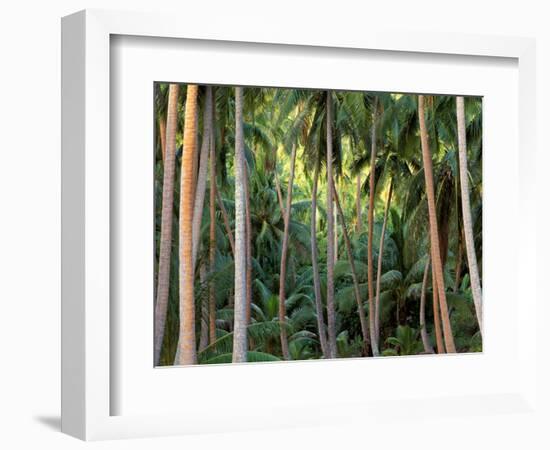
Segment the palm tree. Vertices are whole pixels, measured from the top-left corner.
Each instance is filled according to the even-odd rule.
[[[326,91],[326,131],[327,135],[326,139],[327,157],[327,293],[326,297],[327,301],[328,342],[329,356],[331,358],[337,357],[336,333],[336,317],[334,301],[334,262],[335,246],[334,237],[333,186],[330,180],[333,179],[333,175],[332,120],[332,95],[330,91]]]
[[[418,109],[423,163],[429,214],[430,238],[431,243],[432,263],[437,285],[437,291],[441,313],[446,349],[448,353],[455,353],[456,351],[447,305],[440,248],[435,199],[432,163],[432,158],[429,146],[428,135],[425,121],[424,104],[424,96],[419,94],[418,101]]]
[[[180,211],[179,225],[180,229],[179,242],[179,271],[180,319],[178,363],[182,365],[193,364],[197,362],[195,330],[194,270],[193,265],[193,213],[193,161],[197,146],[196,131],[196,122],[198,85],[188,85],[185,109],[184,136],[181,164]]]
[[[195,267],[198,249],[201,239],[201,225],[203,213],[208,167],[208,157],[210,152],[213,123],[213,111],[212,90],[212,86],[206,86],[206,97],[204,103],[203,132],[197,181],[196,185],[195,194],[193,216],[193,267]]]
[[[167,137],[162,136],[163,131],[161,126],[161,142],[166,138],[168,147],[163,152],[164,168],[162,198],[161,229],[157,291],[157,296],[155,306],[155,332],[154,355],[154,364],[158,366],[164,337],[167,311],[170,280],[170,270],[172,238],[174,178],[175,170],[176,137],[177,123],[177,109],[179,90],[179,84],[171,84],[169,88],[167,119]],[[161,124],[166,122],[161,120]],[[163,149],[166,144],[162,144]]]
[[[375,324],[376,310],[374,291],[373,256],[373,240],[374,218],[375,175],[376,157],[376,125],[378,102],[377,96],[375,97],[373,106],[371,130],[371,149],[370,164],[369,187],[368,233],[368,285],[369,321],[371,348],[373,356],[379,356],[378,344],[376,336],[376,322]]]
[[[286,205],[284,212],[284,230],[282,242],[280,268],[279,291],[279,320],[281,324],[280,330],[281,340],[281,346],[284,360],[288,360],[290,356],[288,345],[287,331],[285,325],[286,312],[285,303],[285,291],[287,264],[287,258],[289,235],[290,214],[292,202],[292,193],[295,167],[295,163],[297,148],[296,144],[293,144],[292,148],[290,164],[290,174],[288,183]]]
[[[429,338],[426,327],[425,312],[425,303],[427,283],[430,264],[430,259],[429,255],[428,255],[424,271],[422,282],[420,304],[419,320],[420,330],[421,337],[425,353],[434,353],[434,351]]]
[[[475,248],[471,212],[468,181],[467,149],[464,104],[464,98],[460,96],[456,96],[456,101],[459,160],[460,181],[461,191],[462,209],[463,225],[466,248],[472,291],[477,320],[479,325],[480,332],[483,333],[482,320],[482,295]]]
[[[235,87],[235,94],[235,211],[235,284],[234,307],[234,326],[232,363],[247,362],[247,328],[246,319],[247,299],[246,276],[246,210],[244,186],[245,180],[245,170],[243,120],[243,87]]]

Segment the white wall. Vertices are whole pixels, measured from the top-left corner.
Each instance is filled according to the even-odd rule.
[[[281,0],[267,2],[223,1],[196,1],[187,6],[184,1],[65,0],[49,1],[20,0],[3,3],[0,13],[0,177],[0,195],[3,215],[0,219],[0,343],[2,367],[0,374],[0,447],[11,449],[36,447],[81,448],[84,444],[59,433],[60,257],[60,232],[60,17],[83,8],[102,8],[144,10],[179,10],[183,28],[186,20],[208,21],[206,14],[220,14],[230,20],[232,14],[248,14],[255,27],[277,27],[282,31],[305,20],[327,25],[327,33],[348,27],[367,27],[374,22],[378,27],[386,23],[412,30],[416,29],[528,36],[537,37],[538,53],[539,206],[548,210],[547,168],[549,163],[545,134],[550,122],[550,115],[543,105],[550,105],[550,35],[543,1],[525,0],[512,2],[468,0],[450,2],[419,0],[399,0],[355,3],[350,0],[305,2]],[[96,448],[149,448],[154,445],[166,448],[256,448],[259,444],[265,448],[313,446],[320,448],[342,448],[366,442],[365,430],[340,428],[330,429],[284,430],[280,432],[221,435],[164,439],[160,441],[106,442],[95,444]],[[471,421],[457,420],[455,434],[451,437],[445,448],[478,448],[483,443],[495,448],[543,448],[544,444],[531,433],[518,433],[515,429],[516,418],[500,417],[503,432],[489,437]],[[376,430],[387,437],[387,449],[406,441],[407,427],[423,425],[404,421]],[[548,334],[543,328],[548,307],[541,303],[539,327],[540,347],[543,352],[548,350]],[[548,212],[540,216],[539,247],[548,252]],[[425,448],[436,448],[426,429],[426,442],[407,442],[410,449],[425,443]],[[541,281],[544,280],[544,258],[539,256],[538,268]],[[541,366],[548,381],[548,363],[541,358]],[[547,387],[544,393],[547,403],[549,398]]]

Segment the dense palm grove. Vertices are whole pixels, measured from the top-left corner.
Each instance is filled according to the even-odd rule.
[[[199,364],[465,352],[476,352],[482,349],[481,261],[482,257],[482,113],[481,98],[314,90],[155,84],[155,247],[155,365]]]

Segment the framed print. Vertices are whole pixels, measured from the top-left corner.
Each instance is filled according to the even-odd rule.
[[[526,343],[535,341],[536,289],[528,283],[530,268],[517,262],[532,255],[535,240],[526,232],[535,220],[529,209],[529,171],[533,163],[534,43],[529,39],[372,31],[326,35],[312,26],[305,32],[263,35],[230,25],[206,31],[197,24],[184,29],[169,15],[86,11],[63,18],[63,367],[62,431],[86,440],[393,420],[407,418],[493,416],[501,414],[536,415],[536,352]]]

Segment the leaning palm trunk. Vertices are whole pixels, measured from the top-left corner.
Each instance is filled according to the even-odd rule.
[[[355,263],[349,238],[345,221],[345,219],[336,188],[332,179],[331,181],[333,185],[335,202],[337,207],[338,212],[342,228],[342,232],[344,239],[348,259],[350,266],[353,283],[354,291],[362,333],[364,345],[364,354],[368,353],[369,341],[369,335],[368,324],[366,319],[365,312],[359,289],[359,281],[356,272]]]
[[[180,303],[179,311],[180,322],[178,350],[178,363],[182,365],[193,364],[197,363],[195,333],[194,271],[193,267],[192,244],[193,238],[192,234],[193,188],[193,160],[197,147],[195,118],[197,107],[197,85],[188,85],[185,112],[184,137],[181,165],[180,210],[179,224],[180,228],[179,239],[179,283]]]
[[[168,132],[167,137],[167,152],[163,151],[164,161],[163,189],[162,196],[161,229],[159,255],[159,264],[157,286],[157,296],[155,306],[155,331],[154,354],[154,365],[159,364],[165,328],[168,303],[170,279],[170,269],[172,238],[174,178],[177,120],[177,108],[179,89],[179,84],[170,84],[169,91],[167,121]],[[161,125],[161,144],[163,141],[163,129]]]
[[[385,207],[383,223],[379,246],[379,252],[377,268],[376,290],[375,309],[375,333],[377,342],[377,346],[379,346],[380,332],[380,304],[381,282],[382,266],[384,246],[385,234],[389,209],[390,208],[393,190],[393,178],[391,178],[387,201]]]
[[[420,331],[422,341],[425,353],[434,353],[434,350],[430,342],[426,327],[425,314],[425,310],[426,290],[429,270],[430,264],[430,259],[429,254],[425,266],[424,272],[421,290],[419,319]]]
[[[235,278],[233,351],[232,362],[238,363],[247,361],[247,335],[246,312],[247,303],[246,274],[246,210],[244,187],[245,177],[244,142],[243,129],[243,87],[235,87],[235,118],[236,122],[235,129],[235,210]]]
[[[334,300],[334,263],[335,245],[334,238],[333,185],[330,181],[333,177],[333,160],[332,137],[332,109],[331,92],[327,90],[326,97],[326,124],[327,140],[326,144],[327,150],[327,296],[326,294],[327,305],[328,339],[329,349],[329,358],[337,358],[336,329],[336,318]]]
[[[317,225],[316,221],[317,207],[317,196],[319,173],[319,167],[320,163],[318,160],[315,168],[312,192],[311,230],[310,234],[311,244],[311,252],[315,300],[315,304],[318,328],[318,332],[322,353],[325,358],[329,358],[329,353],[326,334],[321,293],[321,288],[318,261],[317,236]]]
[[[208,313],[208,318],[209,340],[211,344],[215,342],[216,338],[216,302],[215,283],[213,275],[215,271],[216,255],[216,189],[216,164],[215,141],[214,136],[210,141],[210,189],[209,198],[210,216],[209,239],[209,267],[211,278],[209,288]]]
[[[463,224],[466,249],[472,292],[477,319],[481,334],[483,333],[482,318],[482,294],[474,242],[469,192],[468,181],[467,154],[466,132],[464,108],[464,97],[456,97],[457,120],[459,153],[459,166],[461,191]]]
[[[373,253],[374,204],[375,188],[376,143],[376,117],[377,101],[375,98],[374,109],[372,114],[371,137],[371,155],[370,160],[369,191],[368,230],[368,258],[367,262],[368,280],[369,323],[371,346],[373,356],[379,356],[378,344],[376,336],[375,324],[376,308],[374,294]]]
[[[281,347],[284,359],[289,361],[290,357],[286,325],[286,307],[285,303],[286,299],[285,289],[286,279],[287,259],[289,235],[290,214],[291,208],[294,173],[295,169],[296,149],[295,143],[292,148],[290,167],[290,174],[288,183],[284,225],[284,229],[281,254],[280,267],[279,294],[279,304],[278,315],[280,326],[280,331]]]
[[[200,159],[195,194],[193,217],[193,267],[195,267],[198,249],[201,239],[201,225],[203,213],[208,169],[208,156],[210,152],[210,143],[212,132],[212,124],[213,120],[212,107],[212,87],[206,86],[206,92],[205,105],[203,121],[203,137],[201,146]]]
[[[427,197],[428,202],[431,247],[432,259],[432,264],[436,279],[439,302],[441,312],[446,351],[449,353],[455,353],[456,351],[447,305],[440,248],[436,209],[434,187],[432,163],[432,158],[429,146],[428,137],[424,113],[424,95],[419,95],[418,111],[420,127],[421,144]]]

